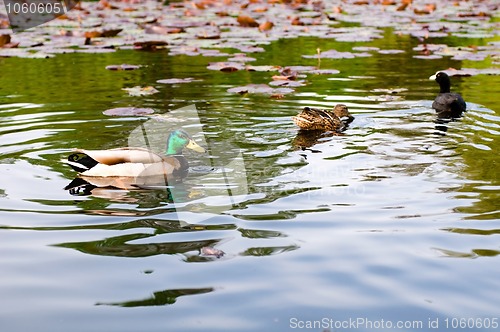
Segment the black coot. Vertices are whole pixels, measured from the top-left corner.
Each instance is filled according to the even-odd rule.
[[[456,118],[460,117],[462,113],[466,111],[466,104],[464,100],[459,93],[450,93],[450,87],[451,85],[449,76],[444,72],[437,72],[436,74],[431,76],[429,79],[434,80],[440,85],[440,92],[432,104],[432,108],[436,110],[439,118]]]

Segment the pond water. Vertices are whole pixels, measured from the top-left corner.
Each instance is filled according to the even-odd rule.
[[[265,95],[240,95],[226,90],[251,83],[268,83],[275,73],[238,71],[233,73],[207,70],[207,63],[222,59],[127,50],[102,54],[62,54],[49,59],[0,58],[0,232],[1,236],[0,319],[3,331],[254,331],[325,330],[371,331],[404,322],[402,331],[429,330],[429,326],[454,331],[462,319],[479,318],[485,328],[475,324],[469,330],[496,330],[486,325],[500,319],[500,278],[498,135],[500,124],[500,76],[452,77],[452,89],[464,95],[469,111],[458,121],[438,124],[431,105],[439,87],[427,78],[441,68],[486,68],[491,60],[413,59],[418,41],[407,36],[397,36],[386,30],[386,38],[368,43],[346,43],[305,37],[271,42],[252,65],[317,65],[317,60],[300,57],[321,50],[351,51],[354,45],[404,50],[354,59],[321,60],[321,68],[340,70],[338,74],[306,76],[307,84],[278,100]],[[188,128],[194,138],[208,149],[206,154],[187,153],[193,170],[186,181],[173,187],[131,190],[97,188],[89,195],[72,195],[64,189],[77,174],[62,162],[73,148],[104,149],[126,146],[145,133],[151,139],[177,126]],[[300,134],[290,119],[305,106],[330,108],[344,102],[356,118],[342,135],[313,137]],[[110,117],[102,114],[107,109],[130,106],[151,108],[165,117]],[[141,97],[128,96],[123,87],[154,86],[160,93]],[[143,66],[135,71],[109,71],[104,67],[123,62]],[[451,38],[438,40],[454,44],[486,44],[489,40]],[[191,83],[159,84],[159,79],[194,77]],[[219,258],[201,253],[204,247],[220,249],[226,254]],[[379,89],[407,89],[397,93]],[[359,324],[346,326],[350,319]]]

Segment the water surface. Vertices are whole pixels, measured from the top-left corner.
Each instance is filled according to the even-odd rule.
[[[338,75],[308,75],[308,84],[282,99],[228,93],[226,89],[251,83],[268,83],[273,73],[245,72],[226,73],[206,70],[207,62],[221,59],[170,55],[166,52],[119,51],[111,54],[62,54],[50,59],[0,58],[0,161],[1,307],[0,320],[5,331],[224,331],[291,330],[303,323],[326,318],[341,321],[352,319],[423,322],[424,329],[438,318],[439,330],[446,330],[445,318],[499,318],[499,214],[498,131],[500,126],[498,76],[453,77],[453,89],[460,92],[468,103],[468,113],[456,122],[438,123],[431,105],[438,86],[427,78],[438,69],[483,66],[486,62],[414,59],[414,40],[404,36],[371,42],[374,46],[405,51],[397,54],[376,54],[366,58],[322,60],[321,67],[340,70]],[[148,127],[157,120],[143,117],[107,117],[101,112],[114,107],[150,107],[183,123],[183,113],[175,110],[195,104],[198,118],[190,122],[194,138],[210,149],[205,155],[188,154],[194,172],[182,183],[170,188],[139,190],[100,189],[87,196],[74,196],[62,189],[75,178],[75,172],[61,162],[74,147],[97,149],[127,146],[133,133]],[[305,106],[329,108],[340,102],[347,104],[356,118],[343,135],[311,137],[300,134],[289,119]],[[355,44],[306,38],[273,42],[253,65],[316,65],[316,60],[301,58],[302,54],[314,54],[316,47],[350,50]],[[120,88],[137,86],[154,85],[161,93],[145,97],[130,97]],[[140,70],[116,72],[105,70],[106,65],[121,63],[144,65]],[[160,79],[184,77],[200,79],[187,84],[166,85],[155,83]],[[214,247],[226,253],[220,258],[201,254],[202,247]],[[408,89],[395,94],[375,89]],[[362,324],[351,330],[370,331],[370,327]],[[421,330],[417,326],[400,330]],[[311,330],[322,331],[326,325]]]

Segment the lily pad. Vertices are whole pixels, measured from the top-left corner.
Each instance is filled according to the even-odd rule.
[[[453,56],[452,59],[454,60],[458,60],[481,61],[485,60],[488,55],[488,54],[484,52],[472,53],[469,52],[469,53],[458,54]]]
[[[281,95],[288,94],[294,92],[294,90],[290,88],[273,88],[265,84],[247,84],[249,85],[239,87],[231,88],[226,91],[231,93],[246,94],[260,94],[277,95]]]
[[[225,252],[219,249],[212,247],[202,247],[200,251],[202,256],[213,256],[217,258],[220,258],[225,255]]]
[[[277,66],[263,65],[257,66],[248,65],[244,68],[248,71],[268,72],[271,71],[277,71],[281,69],[281,67],[279,66]]]
[[[184,32],[184,28],[174,27],[169,27],[154,25],[155,26],[150,26],[145,29],[145,33],[150,34],[160,34],[165,35],[179,33]]]
[[[152,114],[154,113],[154,110],[150,108],[146,108],[126,107],[122,107],[120,108],[116,108],[110,109],[103,111],[103,114],[109,116],[142,116]]]
[[[330,75],[339,74],[340,72],[339,70],[333,69],[313,69],[315,70],[305,71],[308,73],[320,75]]]
[[[84,33],[84,37],[87,38],[107,37],[114,37],[124,30],[122,29],[110,29],[108,30],[103,30],[99,31],[95,30],[91,31],[88,31]]]
[[[134,49],[139,50],[152,51],[165,48],[168,44],[167,42],[163,41],[138,41],[134,43]]]
[[[174,78],[158,80],[155,82],[162,84],[174,84],[189,83],[197,80],[193,79],[195,78],[187,77],[189,78]]]
[[[232,72],[240,70],[244,70],[245,68],[244,64],[236,62],[213,62],[215,63],[210,63],[207,67],[207,69],[212,70],[216,70],[226,72]]]
[[[298,81],[286,80],[274,80],[269,83],[270,86],[289,87],[298,87],[303,86],[305,85],[305,81],[303,80]]]
[[[221,38],[221,34],[219,30],[220,29],[208,29],[204,28],[196,34],[196,38],[201,39],[219,39]]]
[[[127,70],[135,70],[140,68],[142,66],[138,65],[122,64],[120,65],[107,65],[105,69],[114,71]]]
[[[281,73],[283,74],[286,70],[298,72],[309,72],[318,68],[314,66],[286,66]]]
[[[442,70],[438,70],[446,73],[450,76],[473,76],[481,74],[492,75],[500,75],[500,68],[487,68],[483,69],[469,68],[456,69],[454,68],[450,68]]]
[[[154,88],[155,87],[149,86],[145,87],[135,86],[136,87],[128,88],[122,88],[122,90],[126,91],[132,96],[140,96],[151,95],[159,92],[160,91]]]
[[[258,53],[265,52],[265,49],[261,47],[255,46],[242,45],[235,47],[236,48],[242,52],[247,53]]]
[[[256,58],[248,57],[247,58],[246,54],[235,54],[235,56],[231,58],[228,59],[229,62],[247,62],[256,61]]]
[[[428,60],[439,59],[443,58],[441,57],[443,56],[432,54],[428,54],[430,55],[414,55],[413,58]]]
[[[396,54],[405,53],[405,51],[404,50],[392,49],[382,49],[377,51],[379,52],[377,53],[384,54]]]
[[[355,51],[365,52],[372,51],[378,51],[381,49],[377,47],[361,46],[356,46],[358,47],[353,47],[352,50]]]
[[[409,90],[406,88],[398,88],[392,89],[380,88],[376,88],[369,91],[374,92],[379,92],[389,94],[396,94],[407,91]]]
[[[241,15],[237,17],[237,22],[243,27],[259,27],[259,23],[254,19],[251,17],[245,15]]]
[[[333,49],[325,51],[324,51],[319,54],[311,55],[305,55],[301,56],[304,58],[319,59],[317,58],[334,59],[351,59],[360,56],[370,56],[372,55],[363,53],[341,52],[334,49]]]
[[[11,42],[11,36],[8,34],[0,34],[0,48],[14,48],[18,46],[20,44]]]

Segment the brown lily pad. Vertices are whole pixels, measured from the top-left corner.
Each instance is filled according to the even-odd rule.
[[[2,34],[4,35],[0,35],[0,48],[15,48],[20,44],[11,42],[11,36],[8,34]]]
[[[262,32],[270,30],[274,27],[274,23],[269,21],[266,21],[259,25],[259,30]]]
[[[134,43],[134,49],[138,50],[151,51],[152,51],[165,48],[168,44],[167,42],[163,41],[139,41]]]
[[[259,23],[256,20],[249,16],[245,15],[240,15],[239,17],[238,15],[237,22],[243,27],[259,27]]]
[[[111,30],[93,31],[88,31],[84,33],[84,37],[87,38],[107,37],[114,37],[124,30],[122,29],[109,29]]]
[[[207,67],[207,69],[212,70],[216,70],[226,72],[232,72],[245,69],[245,67],[243,63],[235,62],[213,62],[215,63],[210,63]]]

